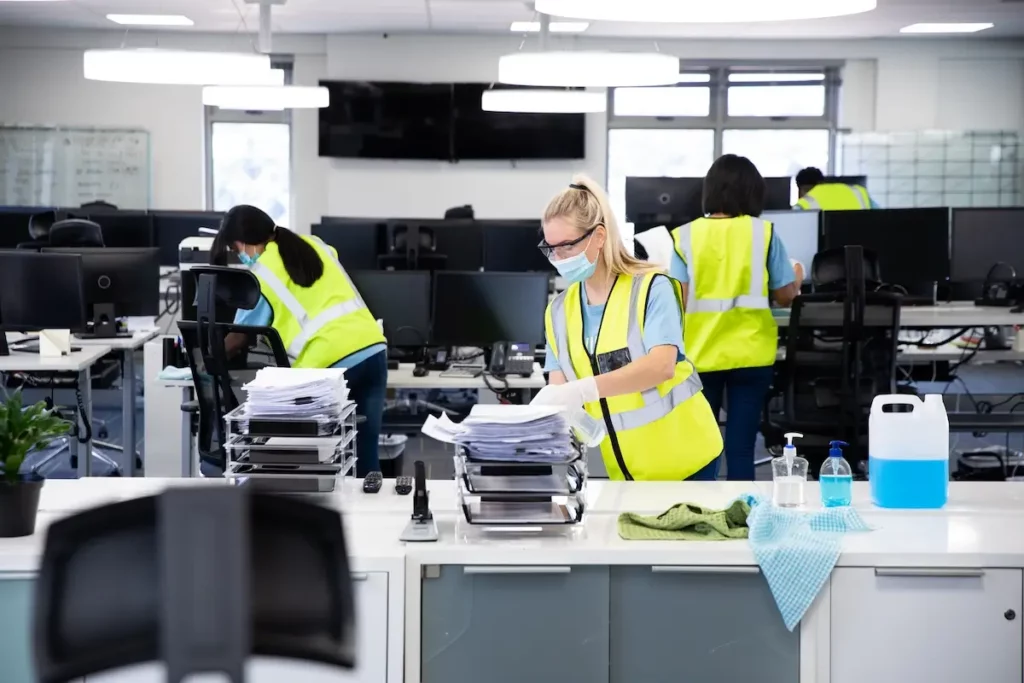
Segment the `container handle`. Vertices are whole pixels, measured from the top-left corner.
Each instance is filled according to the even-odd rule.
[[[915,396],[903,395],[886,395],[882,396],[876,396],[873,400],[871,408],[872,413],[876,411],[881,412],[884,407],[890,405],[905,405],[910,406],[916,410],[922,406],[923,402]]]

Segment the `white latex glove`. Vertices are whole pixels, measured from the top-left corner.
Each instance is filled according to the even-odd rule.
[[[562,406],[572,409],[580,408],[586,403],[600,400],[595,377],[590,377],[558,385],[547,385],[531,400],[531,405],[549,405]]]
[[[798,277],[797,278],[798,283],[803,280],[806,276],[807,272],[805,267],[802,263],[795,259],[790,258],[790,260],[795,273]]]

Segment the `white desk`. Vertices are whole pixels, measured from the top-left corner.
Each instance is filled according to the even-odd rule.
[[[939,303],[934,306],[908,306],[902,307],[900,315],[901,328],[962,328],[1024,325],[1024,313],[1012,313],[1010,307],[980,307],[968,302]],[[774,310],[774,318],[781,328],[789,325],[790,309]]]
[[[137,476],[137,460],[135,453],[137,438],[136,403],[137,389],[136,364],[135,353],[148,342],[156,338],[160,332],[159,328],[153,327],[136,331],[129,337],[95,338],[82,339],[75,336],[72,346],[91,347],[101,346],[120,353],[123,359],[122,382],[122,440],[124,449],[121,458],[114,457],[127,477]],[[11,341],[25,336],[11,336]]]
[[[723,507],[739,493],[770,490],[768,482],[593,482],[588,517],[579,532],[560,535],[484,535],[459,522],[453,482],[431,481],[428,485],[441,536],[437,543],[401,544],[396,540],[407,520],[413,501],[392,495],[390,481],[376,497],[358,493],[358,481],[318,501],[343,510],[348,554],[357,580],[361,640],[378,645],[366,662],[387,661],[386,671],[356,671],[360,683],[438,680],[460,683],[478,679],[487,655],[507,669],[497,680],[544,680],[543,667],[555,657],[567,657],[577,666],[608,672],[608,651],[592,644],[618,638],[615,658],[632,657],[644,652],[643,645],[625,637],[633,628],[684,650],[698,637],[706,646],[685,665],[714,672],[777,667],[766,679],[810,683],[912,680],[959,683],[984,670],[986,682],[1021,681],[1021,579],[1024,566],[1024,486],[1013,483],[951,483],[949,504],[941,511],[882,510],[871,506],[867,484],[854,484],[854,505],[874,531],[845,535],[837,566],[799,626],[799,641],[780,634],[779,618],[747,542],[622,541],[616,531],[616,518],[623,511],[656,514],[681,501]],[[4,683],[27,683],[31,649],[28,607],[48,523],[90,506],[151,494],[182,481],[95,479],[75,482],[48,482],[43,489],[37,534],[19,539],[0,539],[0,629],[7,635]],[[441,639],[460,657],[471,658],[458,676],[438,677]],[[648,663],[658,671],[647,680],[668,680],[681,663],[670,645]],[[679,620],[686,610],[708,614],[730,600],[726,619]],[[290,672],[271,680],[317,681],[352,680],[340,674],[326,678]],[[502,631],[503,638],[473,639],[476,628]],[[818,486],[807,484],[808,508],[818,508]],[[785,652],[759,645],[769,637],[782,637]],[[120,683],[152,683],[160,678],[125,676]],[[737,632],[746,626],[756,633],[736,644]],[[640,680],[605,673],[590,680]],[[778,671],[782,654],[791,673],[783,680]],[[735,677],[709,676],[700,680],[740,680]],[[380,577],[379,591],[367,590]]]
[[[73,372],[78,374],[78,385],[84,407],[84,414],[80,416],[82,433],[91,432],[92,414],[91,367],[101,358],[111,352],[111,346],[100,344],[83,345],[76,343],[80,349],[65,356],[57,357],[43,357],[37,352],[21,352],[12,350],[10,356],[0,356],[0,373],[17,372]],[[71,453],[77,458],[77,468],[80,477],[88,477],[91,473],[92,439],[84,443],[84,449],[80,447],[77,437],[69,437]],[[88,430],[84,430],[86,425],[90,426]]]

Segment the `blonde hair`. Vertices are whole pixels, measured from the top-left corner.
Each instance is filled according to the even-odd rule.
[[[562,218],[572,223],[578,232],[582,234],[599,225],[604,225],[607,234],[599,259],[612,275],[628,275],[632,276],[654,272],[664,272],[664,267],[638,259],[628,252],[623,242],[616,218],[611,208],[606,194],[601,186],[586,175],[578,174],[572,177],[572,185],[564,189],[549,202],[543,217],[544,222],[557,218]]]

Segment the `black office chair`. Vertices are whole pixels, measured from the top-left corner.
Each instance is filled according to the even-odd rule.
[[[846,247],[844,292],[823,292],[799,296],[794,300],[786,340],[786,357],[782,373],[778,378],[782,394],[782,415],[775,420],[769,419],[770,430],[776,433],[794,431],[804,434],[802,449],[811,462],[812,473],[817,471],[827,454],[829,440],[840,439],[852,445],[847,455],[854,467],[866,472],[868,426],[867,419],[875,395],[897,393],[896,368],[902,295],[888,292],[866,292],[865,274],[867,262],[860,247]]]
[[[227,437],[223,417],[241,404],[233,388],[237,375],[268,365],[287,367],[291,364],[279,333],[271,327],[241,326],[217,318],[218,304],[251,311],[259,302],[260,288],[257,278],[247,270],[213,266],[195,267],[189,271],[196,281],[196,321],[179,321],[178,326],[193,375],[195,400],[183,404],[181,409],[188,414],[196,428],[199,457],[208,474],[222,473],[226,469],[227,457],[223,447]],[[256,352],[251,354],[259,359],[258,363],[249,364],[249,353],[228,359],[224,338],[234,332],[249,335],[251,344],[255,342]]]
[[[847,268],[845,248],[842,247],[819,252],[814,256],[811,267],[811,280],[815,292],[841,292],[845,291],[847,279]],[[878,254],[870,250],[863,250],[863,269],[866,290],[873,291],[883,282]]]
[[[101,226],[93,221],[81,218],[68,218],[55,222],[49,231],[49,246],[63,248],[103,248],[104,244]]]
[[[29,237],[29,241],[19,243],[15,248],[20,249],[38,250],[50,245],[49,238],[49,234],[52,227],[58,220],[58,215],[56,211],[49,211],[31,215],[27,228]]]
[[[57,521],[49,527],[36,589],[34,629],[36,670],[40,683],[61,683],[124,667],[158,661],[166,662],[168,683],[179,683],[193,674],[222,672],[234,683],[243,683],[245,659],[253,655],[313,661],[350,669],[356,665],[354,597],[340,513],[300,499],[257,494],[242,486],[172,488],[160,495],[106,505]]]

